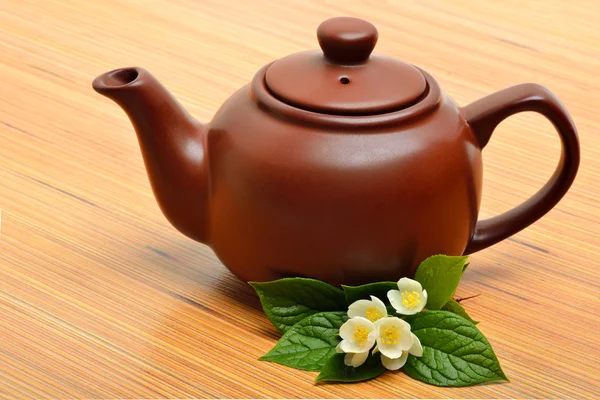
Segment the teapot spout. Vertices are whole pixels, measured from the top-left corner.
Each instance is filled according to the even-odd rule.
[[[206,151],[207,127],[193,119],[174,98],[152,75],[142,68],[123,68],[108,72],[97,77],[91,84],[96,91],[114,101],[125,111],[135,128],[152,189],[161,210],[169,222],[178,230],[192,239],[207,244],[209,172]]]

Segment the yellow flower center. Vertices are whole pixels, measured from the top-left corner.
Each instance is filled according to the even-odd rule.
[[[419,293],[415,291],[405,291],[403,292],[402,293],[402,303],[404,307],[412,309],[413,308],[417,307],[420,303],[421,302]]]
[[[381,336],[382,342],[386,345],[397,345],[400,343],[401,329],[395,326],[394,326],[386,328],[382,331]]]
[[[372,322],[374,322],[382,318],[384,314],[375,307],[369,307],[366,312],[366,318]]]
[[[354,328],[354,333],[353,338],[357,343],[359,346],[363,346],[367,343],[369,334],[368,328],[362,325],[359,325]]]

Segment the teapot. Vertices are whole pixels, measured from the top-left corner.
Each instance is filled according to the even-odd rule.
[[[117,103],[127,114],[135,128],[152,190],[164,215],[175,228],[188,237],[209,246],[224,265],[242,281],[267,281],[287,277],[309,277],[337,285],[354,285],[413,276],[420,262],[434,254],[461,255],[480,251],[524,229],[551,210],[568,191],[578,171],[580,155],[578,136],[570,115],[558,98],[546,88],[532,82],[510,87],[461,107],[442,91],[437,81],[425,70],[397,59],[372,53],[379,37],[376,27],[364,19],[337,16],[318,25],[317,36],[321,50],[299,52],[269,63],[258,71],[251,82],[231,95],[208,124],[197,122],[146,69],[136,67],[117,69],[94,78],[93,89]],[[542,189],[518,207],[490,219],[478,220],[482,188],[482,152],[498,124],[515,113],[534,110],[550,120],[561,138],[562,152],[556,171]]]

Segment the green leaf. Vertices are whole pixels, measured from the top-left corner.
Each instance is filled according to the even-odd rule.
[[[382,374],[386,369],[381,363],[379,354],[369,356],[363,365],[362,365],[357,368],[346,366],[344,363],[345,354],[336,353],[329,359],[316,379],[315,382],[322,382],[326,381],[339,382],[345,382],[345,383],[362,381],[374,378]]]
[[[460,303],[452,299],[451,298],[442,308],[442,310],[445,310],[451,312],[460,316],[466,319],[475,325],[479,323],[479,321],[476,321],[471,318],[467,313]]]
[[[447,311],[427,311],[410,316],[405,320],[410,323],[412,332],[418,337],[423,347],[423,353],[422,357],[409,356],[406,364],[403,369],[409,377],[437,386],[469,386],[486,382],[503,381],[508,381],[501,368],[498,360],[488,341],[475,325],[463,318]]]
[[[427,292],[428,296],[426,308],[432,310],[439,310],[450,300],[456,289],[462,276],[463,270],[468,256],[455,256],[435,255],[422,262],[418,268],[414,279],[419,282]]]
[[[348,318],[345,312],[321,312],[310,316],[297,323],[283,335],[274,348],[259,360],[274,362],[298,369],[312,371],[320,371],[330,357],[336,353],[336,347],[340,341],[339,328]]]
[[[346,286],[342,285],[348,306],[358,300],[365,299],[370,300],[370,295],[377,297],[384,302],[388,302],[387,297],[387,292],[390,290],[397,290],[398,286],[396,282],[380,282],[376,283],[373,283],[360,286]]]
[[[342,290],[318,280],[303,278],[287,278],[269,282],[249,282],[259,296],[264,312],[275,327],[283,333],[287,332],[293,325],[313,314],[325,311],[343,311],[347,310],[344,294]]]
[[[458,280],[462,279],[462,276],[466,271],[470,264],[468,261],[467,263],[465,263],[462,269],[461,278]],[[456,288],[457,289],[456,287],[453,293],[452,292],[452,297],[454,297],[456,292]]]

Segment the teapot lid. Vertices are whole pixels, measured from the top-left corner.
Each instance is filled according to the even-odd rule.
[[[325,21],[318,27],[317,36],[322,51],[306,51],[290,55],[274,62],[266,71],[265,83],[272,95],[291,106],[321,113],[339,115],[369,115],[386,113],[403,109],[417,103],[425,94],[427,87],[426,79],[418,69],[409,64],[393,58],[376,55],[371,55],[378,38],[378,32],[374,25],[362,19],[347,17],[337,17]]]

